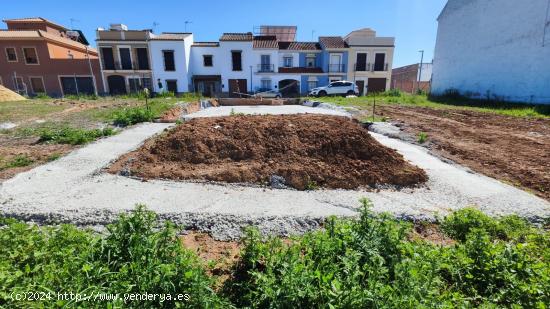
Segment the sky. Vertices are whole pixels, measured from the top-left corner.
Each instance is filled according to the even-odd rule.
[[[429,63],[433,58],[437,29],[437,18],[447,0],[347,0],[343,1],[327,0],[275,0],[269,1],[235,0],[231,1],[213,0],[155,0],[151,1],[125,0],[97,0],[91,1],[57,0],[28,0],[26,1],[9,1],[9,4],[3,4],[0,13],[2,19],[40,16],[70,28],[83,30],[90,43],[95,46],[95,30],[99,27],[108,28],[110,23],[124,23],[131,29],[154,29],[154,33],[167,32],[193,32],[196,41],[217,41],[223,32],[245,32],[252,31],[261,25],[296,25],[298,29],[297,40],[308,41],[324,35],[337,35],[344,36],[353,30],[364,28],[371,28],[377,31],[377,36],[390,36],[396,38],[396,48],[394,58],[394,67],[420,62],[420,50],[425,50],[424,61]]]

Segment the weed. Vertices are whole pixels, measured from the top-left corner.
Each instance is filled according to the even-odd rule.
[[[34,97],[32,98],[35,99],[51,99],[51,98],[47,93],[41,92],[40,93],[36,93]]]
[[[144,107],[133,107],[131,108],[125,108],[121,110],[115,111],[113,114],[113,124],[120,126],[126,126],[135,124],[143,122],[151,122],[157,115],[151,110]]]
[[[306,184],[305,189],[307,191],[311,191],[318,190],[319,188],[319,186],[316,181],[310,180],[308,180]]]
[[[77,95],[71,94],[67,95],[65,95],[64,98],[70,100],[96,100],[100,97],[94,94],[79,94]]]
[[[102,129],[95,129],[89,130],[83,129],[79,129],[68,127],[64,127],[60,128],[45,128],[40,131],[40,142],[51,142],[55,143],[64,144],[79,145],[88,143],[102,137],[113,135],[116,132],[111,128],[107,127]]]
[[[62,155],[58,153],[54,153],[50,155],[46,158],[46,162],[47,161],[49,162],[54,161],[60,158],[61,156]]]
[[[0,166],[0,171],[5,169],[19,167],[24,167],[30,165],[35,161],[23,153],[19,155],[17,155],[14,157],[9,161]]]
[[[428,137],[426,133],[424,132],[420,132],[418,135],[417,142],[421,144],[425,143],[427,141]]]

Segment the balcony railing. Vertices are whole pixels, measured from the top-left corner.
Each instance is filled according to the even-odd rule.
[[[371,70],[371,64],[369,63],[356,63],[354,67],[355,67],[355,71],[362,72],[367,72]]]
[[[381,64],[371,63],[356,63],[354,67],[356,72],[376,72],[381,71],[379,72],[384,72],[388,71],[389,65],[388,63]]]
[[[345,72],[345,65],[343,64],[329,64],[329,72],[332,73],[341,73]]]
[[[132,62],[129,67],[127,63],[124,67],[120,62],[116,62],[109,64],[111,65],[107,65],[107,63],[103,62],[103,69],[106,70],[116,70],[114,71],[121,70],[150,70],[150,68],[148,64],[141,64],[137,62]]]
[[[388,63],[380,64],[374,63],[376,64],[371,64],[371,71],[376,72],[384,72],[388,71],[388,67],[389,67]]]
[[[274,72],[274,64],[258,64],[258,68],[257,72],[264,73]]]

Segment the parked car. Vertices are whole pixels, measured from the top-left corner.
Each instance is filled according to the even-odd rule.
[[[322,96],[333,95],[358,95],[359,91],[358,87],[352,82],[346,81],[335,81],[324,87],[318,87],[310,90],[309,95],[312,96],[318,96],[318,97]]]
[[[268,98],[278,98],[276,99],[282,98],[282,93],[276,90],[264,89],[259,89],[259,91],[255,93],[256,98],[257,97]]]

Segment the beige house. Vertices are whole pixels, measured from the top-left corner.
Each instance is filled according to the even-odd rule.
[[[343,38],[349,47],[348,76],[348,80],[353,81],[357,84],[361,95],[366,94],[367,88],[369,92],[379,92],[389,90],[391,85],[391,79],[393,59],[395,43],[395,38],[391,37],[377,37],[375,31],[369,28],[362,29],[353,31]]]
[[[101,28],[97,29],[96,35],[97,48],[99,52],[105,90],[112,95],[131,93],[136,92],[144,88],[152,89],[152,76],[150,54],[148,44],[149,39],[153,36],[151,30],[129,30],[124,24],[111,24],[109,30],[105,30]]]

